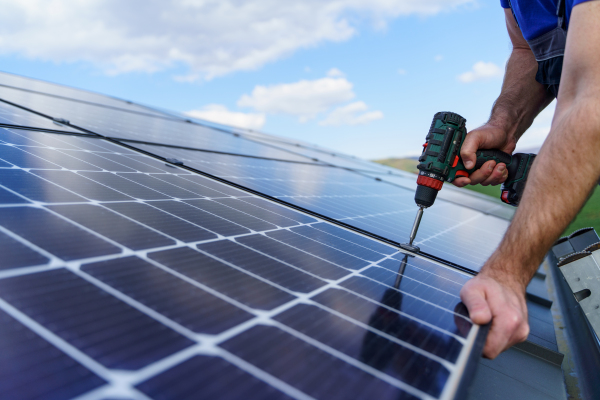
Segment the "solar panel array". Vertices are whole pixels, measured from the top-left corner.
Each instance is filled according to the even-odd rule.
[[[345,398],[446,399],[458,395],[469,380],[470,357],[480,351],[481,329],[470,321],[458,293],[470,276],[444,264],[452,263],[476,271],[501,238],[508,222],[486,212],[497,207],[455,191],[426,212],[416,244],[442,261],[400,251],[392,243],[406,241],[415,211],[411,183],[404,173],[315,147],[244,130],[206,124],[113,98],[0,73],[0,369],[0,397],[15,399],[45,398],[118,399],[249,398]],[[461,198],[473,207],[458,206]]]

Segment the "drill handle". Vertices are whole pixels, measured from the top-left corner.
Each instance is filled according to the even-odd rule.
[[[508,171],[508,176],[506,180],[502,185],[501,198],[503,202],[513,206],[518,206],[521,199],[532,163],[535,158],[535,154],[518,153],[511,155],[499,150],[480,150],[476,152],[477,159],[475,169],[479,169],[486,161],[493,160],[497,163],[505,163]]]
[[[493,160],[497,163],[505,163],[508,167],[511,163],[512,159],[511,155],[499,150],[478,150],[476,153],[476,164],[474,170],[481,168],[486,161]],[[510,169],[509,174],[510,176]]]

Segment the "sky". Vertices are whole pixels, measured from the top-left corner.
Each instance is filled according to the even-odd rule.
[[[0,70],[89,90],[184,113],[199,118],[301,140],[367,159],[419,155],[433,115],[439,111],[454,111],[466,118],[468,130],[484,124],[501,86],[505,64],[511,48],[505,26],[503,11],[497,0],[298,0],[291,2],[275,0],[0,0]],[[549,131],[554,105],[543,112],[521,140],[516,150],[540,146]]]

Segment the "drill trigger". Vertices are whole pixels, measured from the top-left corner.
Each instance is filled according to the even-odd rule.
[[[458,163],[459,159],[458,155],[456,156],[455,156],[452,166],[452,168],[456,167],[456,166]]]
[[[466,171],[462,170],[455,172],[455,177],[463,176],[465,177],[469,177],[469,173]]]

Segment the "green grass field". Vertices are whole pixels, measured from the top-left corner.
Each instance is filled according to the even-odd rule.
[[[597,232],[600,232],[600,191],[597,187],[591,197],[575,219],[566,230],[563,235],[567,235],[579,229],[587,227],[594,227]],[[480,185],[474,186],[467,186],[468,189],[498,198],[500,195],[500,186],[489,186],[485,187]]]
[[[597,187],[591,197],[575,219],[566,230],[564,234],[565,236],[579,229],[587,227],[594,227],[599,234],[600,232],[600,189]],[[410,172],[416,172],[417,161],[412,159],[396,158],[389,158],[381,160],[375,160],[375,162],[400,169]],[[489,186],[485,187],[480,185],[466,187],[469,189],[499,199],[500,193],[500,186]]]

